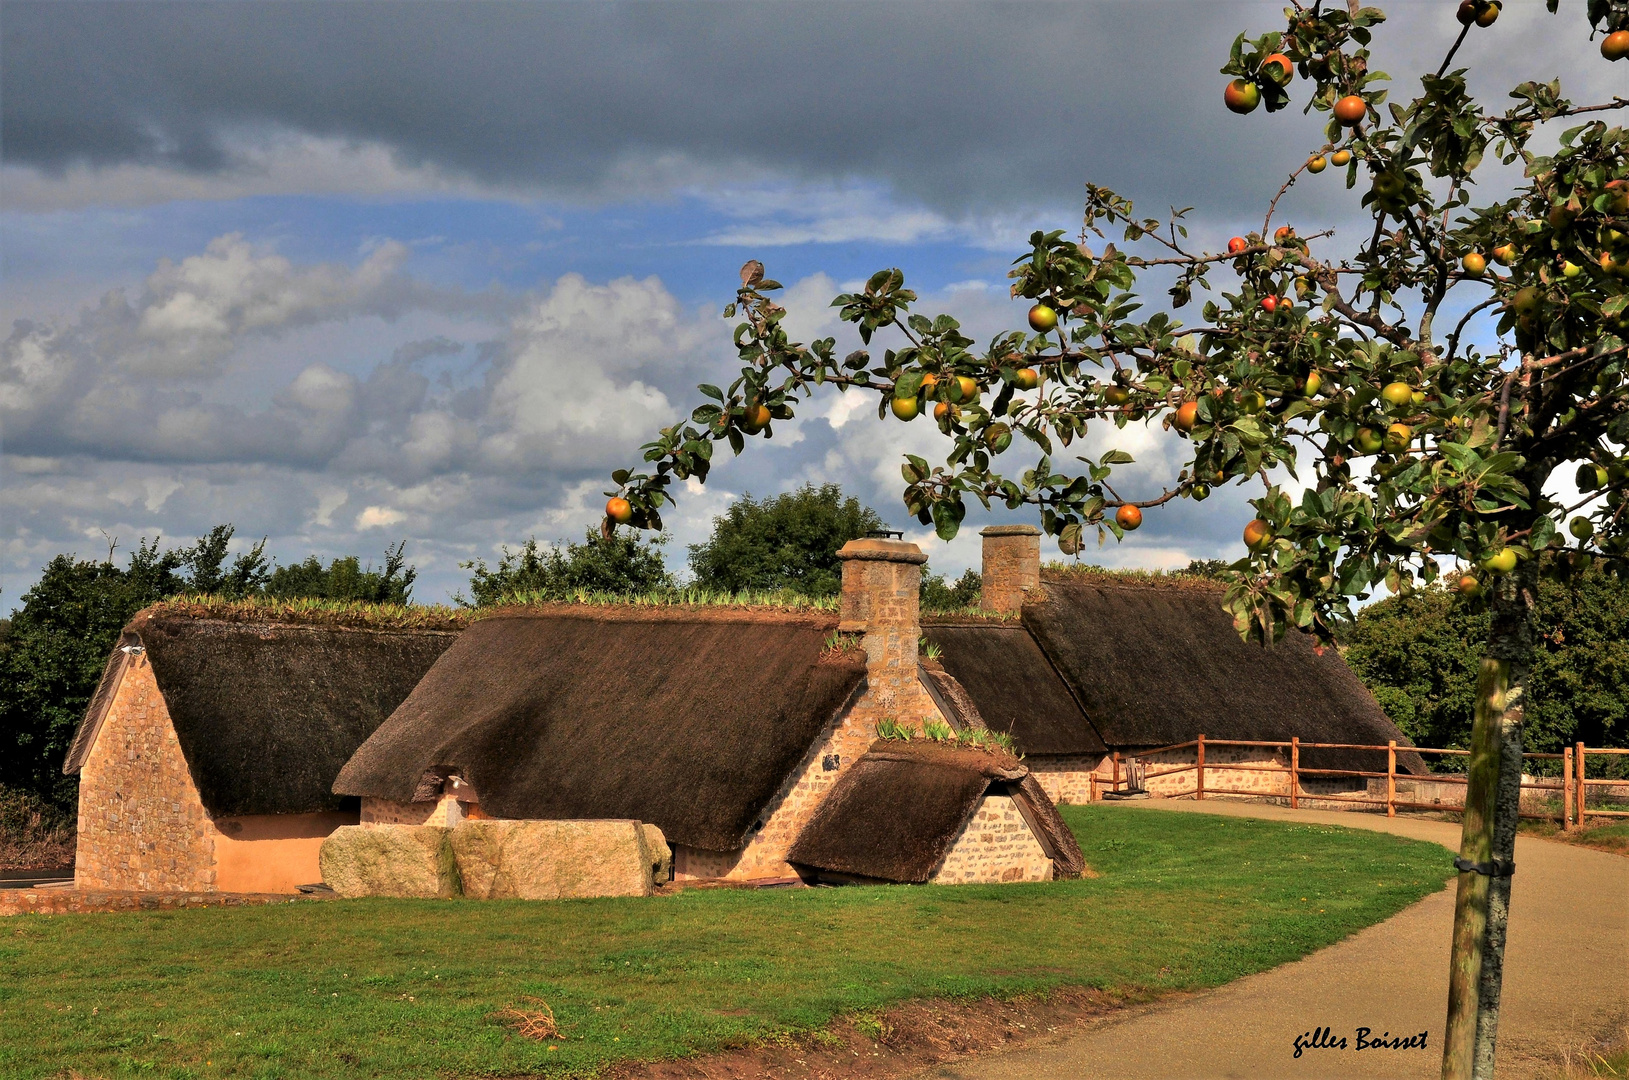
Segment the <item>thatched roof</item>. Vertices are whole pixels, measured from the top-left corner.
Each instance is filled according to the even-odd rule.
[[[940,866],[966,822],[993,783],[1015,797],[1040,842],[1055,861],[1060,876],[1078,875],[1083,864],[1076,841],[1037,784],[1021,787],[1028,769],[1012,755],[921,741],[879,741],[836,782],[790,849],[787,860],[795,865],[847,877],[905,883],[926,883]]]
[[[924,627],[925,636],[943,652],[938,661],[972,699],[986,727],[1011,734],[1020,753],[1041,755],[1104,753],[1107,747],[1030,633],[1022,625],[933,623]]]
[[[446,631],[361,629],[340,626],[288,625],[180,617],[161,608],[140,612],[127,627],[71,748],[64,770],[76,774],[85,762],[135,646],[144,649],[204,806],[214,816],[311,812],[339,808],[343,800],[332,792],[333,779],[352,754],[401,702],[457,635]]]
[[[564,606],[490,617],[475,623],[441,659],[386,724],[360,748],[334,784],[337,792],[409,802],[425,772],[456,772],[473,786],[484,812],[506,818],[629,818],[658,824],[670,842],[718,851],[742,847],[764,809],[828,723],[863,683],[865,659],[858,651],[825,654],[825,640],[837,624],[836,612],[768,612],[734,608],[588,608]]]
[[[1203,732],[1208,738],[1342,743],[1411,745],[1333,648],[1317,656],[1311,637],[1295,631],[1271,649],[1241,640],[1222,604],[1222,589],[1189,584],[1179,588],[1120,583],[1103,576],[1049,572],[1042,577],[1047,599],[1024,607],[1023,619],[1106,743],[1116,749],[1150,748],[1188,741]],[[1302,750],[1301,763],[1310,768],[1385,769],[1384,753],[1334,750]],[[1416,774],[1426,770],[1418,754],[1399,755],[1399,768]]]

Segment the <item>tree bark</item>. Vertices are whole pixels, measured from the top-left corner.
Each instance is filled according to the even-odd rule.
[[[1489,876],[1464,870],[1458,874],[1442,1073],[1443,1080],[1471,1080],[1475,1047],[1488,912]],[[1474,863],[1486,863],[1492,858],[1495,806],[1500,765],[1499,743],[1509,663],[1489,656],[1481,660],[1460,851],[1460,857]]]
[[[1496,585],[1489,638],[1480,669],[1460,855],[1469,862],[1512,864],[1519,811],[1523,707],[1522,696],[1534,646],[1530,612],[1538,567],[1525,561],[1509,579]],[[1492,1080],[1511,879],[1467,871],[1459,873],[1442,1075],[1443,1080]]]
[[[1500,724],[1500,763],[1492,848],[1494,858],[1505,865],[1513,865],[1515,840],[1519,819],[1523,745],[1524,695],[1533,652],[1532,602],[1537,590],[1537,562],[1523,562],[1514,576],[1514,588],[1495,599],[1488,648],[1489,655],[1504,660],[1509,666],[1505,705]],[[1502,984],[1502,969],[1513,877],[1507,875],[1490,880],[1482,969],[1478,990],[1479,1001],[1472,1080],[1492,1080]]]

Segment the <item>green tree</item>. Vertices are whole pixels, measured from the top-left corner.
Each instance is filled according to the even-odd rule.
[[[969,567],[954,583],[947,582],[944,576],[930,572],[925,565],[921,579],[920,596],[921,608],[926,611],[954,611],[977,606],[981,598],[982,584],[981,573]]]
[[[673,578],[666,568],[662,549],[666,536],[644,540],[627,534],[604,537],[589,528],[582,543],[542,547],[532,537],[516,552],[505,546],[497,566],[489,569],[484,559],[460,563],[461,568],[471,570],[470,600],[459,597],[460,602],[477,606],[490,606],[523,598],[564,598],[580,592],[626,595],[673,587]]]
[[[110,562],[81,561],[65,554],[52,559],[13,615],[5,649],[0,654],[0,785],[32,792],[63,808],[72,806],[78,784],[62,773],[63,759],[121,629],[139,609],[186,588],[186,580],[179,572],[186,563],[186,551],[159,552],[157,539],[140,543],[123,570]]]
[[[227,549],[235,530],[228,524],[216,526],[190,546],[161,551],[159,538],[141,540],[122,569],[109,558],[98,563],[63,554],[52,558],[10,619],[0,647],[0,785],[30,792],[65,810],[73,809],[78,783],[60,772],[64,757],[122,627],[142,608],[177,594],[207,592],[236,599],[260,595],[407,602],[416,571],[403,559],[404,543],[388,551],[382,570],[363,569],[355,557],[338,559],[325,568],[315,557],[271,571],[264,555],[264,539],[227,563]]]
[[[229,543],[236,530],[231,524],[216,525],[183,555],[190,570],[188,585],[189,591],[237,599],[258,595],[264,591],[272,572],[264,553],[266,539],[262,538],[249,552],[239,554],[227,568],[226,557]]]
[[[1027,324],[978,347],[950,314],[919,314],[901,271],[883,269],[833,303],[867,348],[883,332],[880,357],[861,347],[839,358],[834,338],[792,342],[761,262],[746,263],[730,318],[741,372],[727,388],[701,385],[702,405],[642,448],[650,472],[614,471],[627,524],[657,528],[674,481],[708,477],[714,444],[726,440],[737,454],[823,386],[876,395],[879,420],[912,421],[930,412],[949,445],[942,465],[910,454],[902,466],[906,510],[952,538],[972,501],[1032,508],[1066,554],[1080,551],[1086,530],[1119,535],[1174,498],[1205,499],[1216,485],[1262,482],[1245,535],[1250,554],[1229,568],[1226,601],[1242,634],[1270,642],[1297,627],[1328,637],[1381,584],[1396,593],[1437,579],[1445,561],[1477,565],[1490,620],[1480,667],[1458,893],[1444,1077],[1492,1076],[1509,877],[1493,872],[1512,860],[1540,552],[1566,551],[1556,568],[1629,552],[1629,386],[1623,377],[1629,322],[1629,158],[1624,130],[1598,118],[1629,99],[1579,106],[1562,97],[1559,82],[1519,84],[1501,112],[1483,108],[1453,60],[1466,36],[1498,21],[1499,0],[1462,0],[1460,37],[1410,101],[1387,103],[1389,77],[1371,67],[1368,47],[1384,13],[1351,3],[1290,6],[1283,30],[1232,43],[1223,101],[1236,112],[1283,109],[1306,83],[1306,110],[1328,115],[1323,140],[1275,190],[1259,229],[1208,252],[1189,241],[1183,209],[1162,218],[1137,216],[1131,201],[1090,183],[1079,242],[1037,231],[1012,272],[1012,294],[1032,301]],[[1144,498],[1112,481],[1130,453],[1063,454],[1090,429],[1154,421],[1190,443],[1184,467]],[[1282,192],[1333,167],[1374,222],[1356,250],[1332,251],[1328,230],[1273,225]],[[1488,156],[1522,171],[1512,190],[1472,202]],[[1629,3],[1589,0],[1590,30],[1629,31]],[[1576,466],[1587,497],[1568,507],[1544,496],[1553,473]],[[1134,290],[1139,272],[1174,276],[1167,307],[1151,309]],[[1037,448],[1034,466],[1003,471],[998,460],[1015,445]],[[1532,137],[1547,124],[1575,116],[1585,121],[1541,142],[1555,152],[1534,151]],[[1089,246],[1109,226],[1126,245]],[[1173,313],[1202,299],[1190,325]]]
[[[713,521],[713,531],[706,543],[689,546],[690,564],[696,586],[719,591],[786,590],[812,597],[837,596],[841,586],[841,567],[835,553],[847,542],[885,528],[880,516],[851,496],[845,497],[838,484],[808,485],[762,501],[745,494]]]
[[[1387,598],[1363,608],[1345,637],[1344,655],[1398,726],[1419,745],[1456,748],[1470,745],[1481,651],[1490,629],[1490,611],[1439,585]],[[1629,582],[1596,566],[1563,581],[1540,577],[1535,609],[1536,648],[1528,683],[1531,700],[1525,715],[1526,743],[1534,751],[1553,752],[1580,740],[1591,746],[1629,747],[1629,701],[1621,689],[1629,684]]]
[[[383,566],[375,570],[371,564],[364,566],[356,555],[333,559],[326,567],[316,555],[310,555],[302,562],[278,566],[264,577],[263,595],[280,599],[308,598],[375,603],[409,604],[417,569],[405,563],[405,539],[393,548],[387,546]]]

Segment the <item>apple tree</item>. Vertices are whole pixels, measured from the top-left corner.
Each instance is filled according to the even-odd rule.
[[[1027,324],[976,344],[950,314],[921,314],[900,270],[883,270],[833,302],[864,346],[840,356],[835,340],[790,341],[763,265],[749,261],[729,307],[741,371],[727,387],[700,386],[706,402],[644,447],[644,470],[617,470],[604,527],[658,528],[675,480],[705,480],[718,442],[739,453],[821,388],[876,395],[879,421],[935,423],[948,445],[942,463],[910,455],[902,465],[905,508],[945,539],[956,535],[970,503],[1033,509],[1064,552],[1079,551],[1089,531],[1121,537],[1170,500],[1202,500],[1223,484],[1255,487],[1245,557],[1228,568],[1226,602],[1242,635],[1270,644],[1294,628],[1328,639],[1356,600],[1382,587],[1397,593],[1444,575],[1491,610],[1481,666],[1462,851],[1444,1076],[1491,1076],[1521,763],[1522,697],[1534,650],[1533,605],[1539,568],[1559,574],[1629,554],[1629,138],[1609,122],[1629,99],[1575,105],[1556,82],[1520,84],[1501,108],[1475,100],[1453,58],[1469,33],[1497,33],[1498,0],[1463,0],[1455,46],[1406,103],[1388,101],[1388,76],[1371,68],[1368,44],[1385,15],[1352,2],[1347,7],[1292,4],[1284,29],[1235,41],[1225,64],[1224,107],[1242,113],[1300,105],[1327,118],[1322,141],[1272,195],[1260,229],[1209,252],[1190,241],[1182,212],[1142,218],[1129,199],[1089,183],[1080,235],[1038,231],[1013,266],[1012,295],[1031,300]],[[1185,466],[1157,491],[1131,491],[1113,479],[1128,452],[1071,453],[1090,431],[1099,447],[1129,423],[1158,423],[1188,442]],[[1278,200],[1296,182],[1342,183],[1374,222],[1357,244],[1337,248],[1330,232],[1275,223]],[[1613,61],[1629,53],[1629,2],[1590,0],[1586,14],[1602,59],[1588,58],[1580,32],[1580,63]],[[1154,311],[1136,291],[1139,274],[1152,272],[1172,283]],[[1556,496],[1558,473],[1582,490],[1571,502]]]

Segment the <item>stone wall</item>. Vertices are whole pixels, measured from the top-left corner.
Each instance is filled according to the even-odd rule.
[[[938,884],[969,884],[1051,880],[1053,866],[1013,799],[1007,795],[987,794],[962,829],[940,867],[929,881]]]
[[[1095,770],[1102,782],[1112,774],[1112,767],[1106,754],[1082,755],[1033,755],[1025,757],[1025,763],[1048,796],[1056,804],[1085,804],[1091,801],[1092,791],[1091,777]]]
[[[128,664],[81,772],[75,882],[78,889],[209,892],[217,887],[213,828],[193,782],[159,688],[144,654],[137,654]]]
[[[399,802],[368,796],[361,799],[360,824],[365,826],[384,825],[429,825],[448,828],[454,827],[467,818],[479,819],[483,817],[476,804],[462,801],[445,792],[434,801],[410,802]]]

